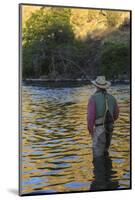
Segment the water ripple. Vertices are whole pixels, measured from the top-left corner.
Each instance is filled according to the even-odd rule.
[[[129,156],[130,152],[130,105],[129,86],[115,86],[110,88],[110,92],[117,98],[120,108],[120,116],[115,125],[110,152],[110,158],[103,163],[103,160],[93,161],[92,152],[91,148],[92,144],[91,138],[87,130],[86,118],[88,98],[93,92],[93,88],[86,85],[75,87],[71,86],[65,87],[44,87],[40,86],[23,86],[22,97],[23,95],[22,108],[22,154],[21,152],[22,160],[22,178],[21,189],[23,194],[48,193],[76,191],[81,191],[105,189],[111,189],[128,188],[130,184],[130,160]]]

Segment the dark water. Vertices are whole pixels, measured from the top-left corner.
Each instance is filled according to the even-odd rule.
[[[88,97],[94,92],[94,88],[89,85],[67,85],[59,87],[52,85],[40,85],[36,86],[28,85],[22,87],[22,148],[21,191],[22,194],[33,193],[48,193],[78,191],[113,189],[128,188],[130,187],[130,97],[129,95],[130,89],[128,85],[120,85],[111,87],[109,90],[117,99],[120,107],[120,116],[115,125],[109,157],[101,158],[93,161],[92,152],[92,143],[91,138],[87,130],[87,123],[86,118]]]

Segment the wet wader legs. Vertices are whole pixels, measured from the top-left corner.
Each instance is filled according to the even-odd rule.
[[[95,127],[93,135],[93,156],[96,157],[104,155],[105,152],[109,152],[108,151],[111,141],[112,133],[113,129],[113,125],[111,124],[109,124],[104,127],[102,126],[104,125],[102,125]]]
[[[111,122],[110,124],[106,124],[105,129],[106,142],[105,147],[105,151],[106,153],[109,149],[111,142],[113,129],[113,125]]]
[[[90,189],[91,190],[97,190],[114,189],[118,189],[119,185],[119,184],[118,180],[113,180],[113,178],[116,174],[117,173],[112,167],[112,161],[108,154],[105,154],[105,155],[98,157],[94,157],[93,160],[93,164],[94,168],[93,171],[94,175],[94,179],[91,184]]]
[[[95,127],[93,135],[93,156],[95,157],[102,156],[104,154],[105,144],[106,144],[105,131],[104,127],[102,125],[100,126]]]

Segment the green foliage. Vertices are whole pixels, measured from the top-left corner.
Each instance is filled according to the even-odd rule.
[[[29,18],[23,31],[23,76],[25,77],[30,76],[31,73],[34,76],[39,76],[43,73],[49,73],[49,67],[51,68],[54,64],[52,60],[50,59],[53,55],[57,47],[65,44],[72,43],[74,36],[71,25],[69,24],[70,16],[70,9],[59,9],[53,8],[46,13],[43,8],[37,11]]]
[[[123,74],[123,73],[128,71],[129,70],[130,58],[130,52],[129,48],[126,44],[122,43],[107,43],[102,47],[101,60],[101,73],[106,75],[109,79],[110,78],[118,77],[118,75]]]
[[[89,10],[87,13],[85,10],[85,16],[81,9],[81,16],[79,10],[73,13],[70,8],[52,8],[46,9],[43,7],[40,9],[35,11],[27,21],[23,29],[23,74],[23,78],[39,78],[43,76],[46,76],[51,79],[58,78],[87,78],[95,76],[99,74],[99,73],[104,74],[109,78],[121,74],[127,70],[129,71],[130,59],[130,55],[129,51],[128,42],[124,42],[124,40],[117,42],[112,39],[108,42],[104,43],[106,35],[96,38],[91,37],[91,34],[87,34],[85,40],[80,40],[75,37],[75,31],[78,29],[83,32],[85,28],[84,24],[87,24],[86,30],[89,30],[89,26],[94,26],[94,24],[107,23],[107,26],[113,28],[118,25],[118,17],[121,18],[121,13],[112,11]],[[120,31],[129,30],[130,26],[126,25],[124,29],[121,27]]]

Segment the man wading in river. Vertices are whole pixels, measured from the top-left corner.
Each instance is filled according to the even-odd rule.
[[[91,97],[89,100],[88,105],[87,115],[88,129],[92,136],[93,144],[93,156],[96,157],[105,155],[108,151],[111,141],[112,134],[114,121],[117,120],[119,114],[119,110],[116,99],[111,95],[109,93],[108,94],[106,89],[110,86],[110,82],[106,81],[105,77],[103,76],[98,76],[96,80],[91,82],[95,85],[97,90]]]

